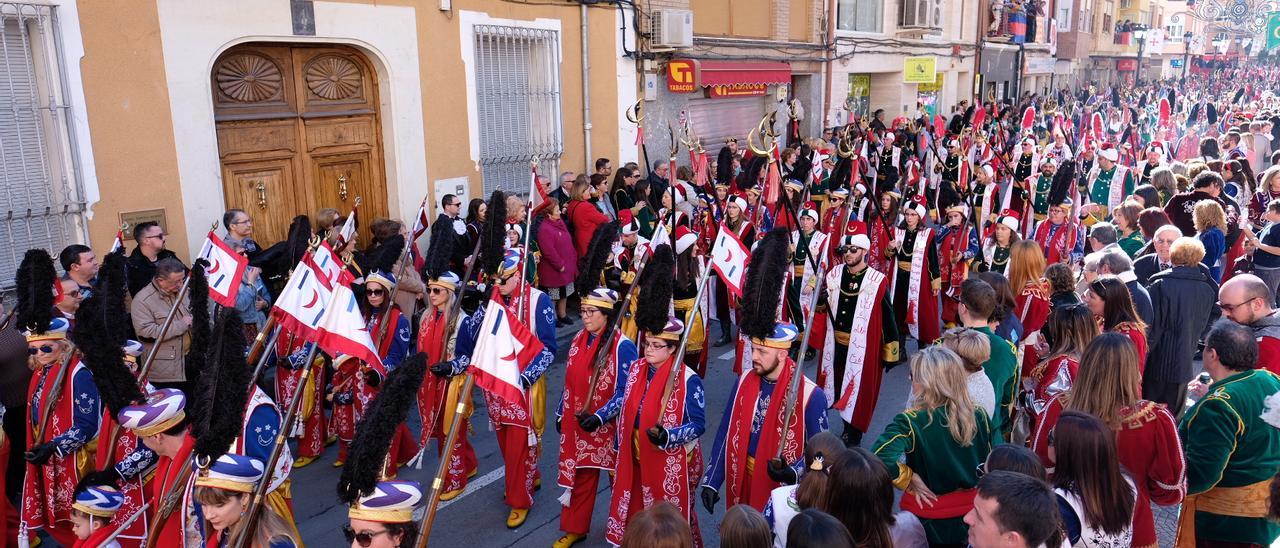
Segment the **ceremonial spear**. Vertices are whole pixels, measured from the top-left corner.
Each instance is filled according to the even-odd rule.
[[[140,383],[145,383],[147,376],[158,353],[160,347],[171,327],[178,310],[189,290],[191,278],[189,274],[184,280],[165,319],[162,323],[160,331],[138,371],[137,377]],[[215,221],[212,225],[210,231],[216,230],[219,222]]]

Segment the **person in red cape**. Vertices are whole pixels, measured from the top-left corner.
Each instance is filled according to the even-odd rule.
[[[1037,226],[1033,238],[1041,247],[1047,264],[1063,264],[1074,265],[1082,263],[1084,255],[1084,244],[1085,240],[1083,227],[1070,220],[1074,203],[1070,198],[1063,198],[1061,202],[1050,206],[1048,219]]]
[[[571,343],[566,370],[565,387],[557,412],[557,430],[561,433],[558,466],[558,484],[565,490],[559,499],[562,505],[560,527],[565,533],[552,547],[567,548],[584,539],[588,534],[602,471],[614,470],[618,450],[615,441],[618,427],[614,420],[621,411],[627,376],[625,368],[636,361],[638,354],[635,344],[618,332],[608,348],[600,348],[602,338],[609,336],[606,330],[618,305],[618,292],[604,288],[597,288],[582,297],[580,312],[583,328]],[[603,359],[597,368],[597,359]]]
[[[120,544],[113,539],[107,539],[114,536],[115,528],[109,525],[124,502],[124,495],[112,486],[81,485],[76,491],[71,511],[72,529],[77,539],[73,548],[119,548]]]
[[[1044,325],[1050,310],[1050,288],[1043,278],[1045,263],[1040,247],[1034,242],[1029,240],[1021,240],[1013,244],[1010,257],[1009,276],[1010,288],[1015,296],[1015,307],[1014,311],[1023,327],[1020,337],[1025,349],[1022,365],[1022,371],[1028,371],[1040,361],[1036,349],[1041,329]]]
[[[147,449],[133,431],[119,427],[115,417],[111,413],[112,399],[108,393],[109,387],[104,385],[101,393],[107,412],[103,413],[98,437],[99,448],[95,455],[95,469],[104,471],[86,474],[81,483],[87,485],[100,485],[118,489],[123,502],[110,523],[109,529],[115,529],[147,503],[150,495],[146,490],[147,473],[157,458],[154,452]],[[116,542],[127,547],[140,546],[147,533],[147,520],[140,517],[119,533]],[[120,371],[121,375],[132,375],[126,382],[132,382],[138,365],[137,360],[144,348],[140,342],[128,339],[122,347],[125,357],[124,364],[127,368]],[[105,450],[105,441],[113,430],[116,434],[114,451]],[[150,383],[145,383],[145,390],[154,390]]]
[[[892,191],[881,194],[877,207],[868,212],[868,217],[865,234],[869,240],[869,254],[865,258],[868,265],[883,274],[887,275],[893,272],[894,268],[892,261],[887,254],[894,232],[899,220],[900,196]]]
[[[468,401],[466,411],[456,419],[461,421],[447,468],[440,500],[447,501],[458,497],[466,487],[468,479],[478,472],[478,462],[475,451],[469,441],[469,420],[472,410],[469,397],[464,397],[461,390],[466,378],[462,376],[446,377],[428,376],[418,390],[417,406],[422,423],[419,439],[420,453],[419,462],[431,439],[437,439],[437,455],[443,454],[445,442],[455,416],[454,412],[459,401]],[[464,310],[457,308],[457,319],[448,316],[455,311],[454,301],[459,295],[460,278],[452,272],[445,272],[428,283],[428,307],[422,316],[417,349],[426,355],[427,362],[433,364],[457,358],[456,344],[451,348],[450,342],[455,330],[469,317]]]
[[[67,336],[68,323],[63,318],[54,318],[42,328],[36,327],[25,332],[34,371],[29,389],[30,403],[27,407],[27,434],[26,473],[22,494],[19,538],[35,536],[35,531],[42,529],[63,545],[72,545],[76,539],[71,532],[70,513],[73,491],[86,469],[82,464],[89,462],[93,448],[89,443],[100,429],[101,407],[98,390],[89,369],[81,362]],[[45,419],[39,415],[47,410],[49,417]]]
[[[850,190],[842,187],[830,190],[827,197],[828,205],[822,216],[822,220],[819,226],[819,230],[828,235],[839,235],[845,233],[845,227],[852,217],[848,203]],[[833,245],[828,250],[828,262],[833,262],[839,258]]]
[[[642,359],[628,365],[618,426],[619,451],[605,539],[613,545],[620,545],[629,521],[639,512],[663,501],[674,504],[691,524],[695,546],[702,546],[692,502],[692,483],[697,480],[702,461],[698,440],[705,430],[705,396],[702,380],[689,367],[674,363],[678,345],[684,330],[683,322],[671,316],[662,331],[646,333]],[[675,382],[669,382],[671,374],[682,376]],[[668,385],[673,387],[669,395],[664,393]]]
[[[937,239],[938,245],[939,271],[941,282],[941,320],[945,325],[953,326],[960,321],[957,314],[960,286],[968,275],[970,261],[977,256],[980,251],[976,229],[967,221],[968,213],[968,206],[962,203],[955,203],[946,209],[946,225],[939,229]]]
[[[297,439],[297,457],[293,464],[293,468],[305,467],[315,461],[324,451],[327,440],[327,421],[321,404],[324,390],[323,374],[326,362],[325,357],[317,355],[311,364],[304,364],[312,344],[293,332],[282,331],[278,336],[276,348],[276,362],[279,366],[275,378],[276,393],[280,402],[290,402],[298,389],[298,384],[306,367],[312,367],[312,374],[305,389],[303,405],[300,409],[302,429],[301,435]]]
[[[787,391],[795,372],[796,363],[787,354],[800,332],[794,324],[777,322],[770,337],[752,339],[752,368],[737,380],[719,428],[707,468],[701,482],[703,503],[711,513],[723,486],[726,508],[742,503],[762,511],[772,490],[783,484],[796,484],[804,463],[804,446],[807,439],[828,429],[826,414],[828,404],[824,393],[810,380],[802,376],[799,399],[785,430],[782,424],[788,402]]]
[[[923,196],[914,196],[904,211],[903,225],[894,229],[893,238],[886,252],[894,264],[891,282],[891,292],[899,338],[899,348],[905,348],[905,338],[909,334],[923,345],[929,344],[940,336],[939,294],[941,289],[941,277],[938,253],[933,230],[923,224],[927,214],[927,206]]]
[[[117,418],[123,428],[132,432],[147,448],[158,456],[148,493],[149,500],[164,501],[169,494],[177,494],[180,498],[173,506],[170,514],[160,518],[156,504],[149,508],[147,516],[151,527],[160,527],[159,532],[148,532],[157,539],[156,546],[196,546],[203,541],[193,514],[187,511],[191,506],[189,486],[193,479],[191,461],[195,440],[189,433],[189,421],[185,413],[186,396],[178,389],[160,389],[150,393],[145,403],[126,407],[119,412]]]
[[[804,322],[808,317],[809,312],[817,303],[816,285],[819,277],[825,275],[826,267],[832,262],[828,260],[828,233],[818,230],[819,214],[815,202],[807,202],[800,213],[799,230],[790,231],[790,245],[792,252],[791,269],[792,279],[788,289],[788,300],[799,305],[794,309],[795,315],[791,319],[797,322]],[[805,358],[810,360],[825,338],[825,314],[815,312],[815,318],[811,326],[805,326],[812,329],[809,340],[809,348],[805,349]]]
[[[727,195],[725,202],[724,216],[722,224],[723,228],[733,232],[744,245],[750,248],[756,241],[755,229],[746,215],[748,204],[746,197],[741,193]],[[718,279],[715,287],[716,311],[721,329],[721,336],[715,343],[715,347],[721,347],[732,343],[730,320],[737,310],[737,299],[728,290],[725,284]]]
[[[890,282],[885,274],[868,266],[864,259],[871,244],[862,223],[852,223],[839,244],[843,262],[828,272],[822,297],[832,323],[825,338],[817,384],[823,387],[829,402],[838,410],[844,425],[842,440],[849,446],[858,445],[868,428],[878,399],[884,366],[897,363],[901,360],[897,326],[889,299]]]

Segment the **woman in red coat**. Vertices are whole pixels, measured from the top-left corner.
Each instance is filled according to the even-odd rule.
[[[537,267],[538,279],[540,287],[555,303],[558,324],[564,325],[570,322],[566,317],[568,297],[574,293],[573,281],[577,274],[578,255],[575,251],[573,240],[563,219],[560,204],[552,200],[543,211],[537,234],[537,240],[541,254]]]
[[[1139,319],[1127,286],[1117,276],[1100,276],[1089,284],[1083,300],[1098,321],[1101,331],[1121,333],[1131,339],[1135,346],[1138,356],[1138,369],[1140,379],[1145,369],[1145,359],[1147,354],[1146,325]]]
[[[1132,547],[1157,546],[1157,539],[1150,502],[1166,506],[1181,503],[1186,491],[1185,464],[1175,422],[1164,405],[1140,399],[1137,354],[1129,338],[1117,333],[1104,333],[1091,342],[1081,359],[1078,377],[1070,390],[1054,397],[1039,418],[1031,445],[1052,476],[1055,462],[1050,453],[1052,433],[1062,412],[1066,410],[1086,412],[1099,418],[1115,432],[1120,463],[1133,480],[1138,492],[1133,521]]]
[[[566,206],[565,212],[569,222],[573,227],[574,246],[578,257],[585,256],[591,239],[597,227],[608,222],[608,217],[596,207],[592,200],[595,196],[595,191],[586,177],[579,177],[573,184],[570,200]]]

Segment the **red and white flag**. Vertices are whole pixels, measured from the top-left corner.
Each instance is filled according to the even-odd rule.
[[[343,225],[339,230],[336,246],[340,247],[354,238],[356,231],[356,219],[358,206],[353,206],[351,213],[347,216]]]
[[[313,252],[311,259],[316,271],[327,281],[327,286],[330,287],[337,283],[339,275],[345,270],[343,263],[327,242],[322,242]]]
[[[427,202],[425,198],[422,202],[413,226],[410,240],[411,242],[417,240],[421,235],[425,233],[429,225],[429,220],[427,208]]]
[[[210,231],[202,248],[197,257],[208,262],[206,273],[209,290],[209,297],[222,306],[234,309],[236,297],[239,291],[245,270],[248,266],[248,258],[234,251],[221,240],[214,232]]]
[[[722,224],[719,230],[719,234],[711,249],[711,265],[724,281],[727,290],[735,297],[741,297],[745,278],[746,264],[749,257],[749,251],[734,231],[729,229]]]
[[[330,356],[350,355],[366,363],[384,377],[387,373],[374,344],[366,322],[362,314],[356,297],[351,286],[355,279],[344,269],[339,275],[330,300],[318,325],[316,344]]]
[[[510,403],[523,404],[525,398],[520,379],[523,364],[531,363],[544,347],[543,343],[502,303],[496,287],[488,304],[471,360],[471,370],[475,376],[476,384],[491,394]]]
[[[124,247],[124,235],[122,230],[118,230],[117,234],[110,250],[109,253],[114,253],[119,251],[123,251]]]
[[[271,313],[282,328],[304,338],[309,341],[315,341],[321,321],[332,296],[333,285],[316,264],[312,255],[307,253],[294,269],[287,283],[282,290],[273,307]]]

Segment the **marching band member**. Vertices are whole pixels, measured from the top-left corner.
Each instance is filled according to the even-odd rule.
[[[420,484],[413,481],[378,481],[368,494],[361,496],[349,504],[348,516],[349,522],[342,529],[348,544],[378,548],[394,548],[412,545],[418,536],[419,530],[418,522],[413,519],[414,508],[424,499]]]
[[[978,255],[980,249],[976,230],[967,220],[968,208],[963,202],[957,202],[946,209],[946,223],[939,231],[937,239],[942,301],[941,310],[941,320],[949,326],[958,323],[957,309],[960,285],[968,275],[970,261]]]
[[[977,266],[978,272],[996,272],[1008,276],[1008,266],[1012,246],[1019,240],[1019,228],[1022,222],[1013,211],[1003,211],[1000,216],[991,233],[984,241],[982,256]]]
[[[264,462],[253,457],[232,453],[226,453],[215,460],[196,477],[192,497],[198,505],[196,512],[206,538],[205,546],[213,548],[225,548],[231,545],[232,540],[244,534],[246,512],[252,501],[252,495],[260,481],[270,481],[264,473]],[[281,515],[268,504],[262,509],[248,545],[255,548],[292,548],[302,545],[289,518]]]
[[[1070,198],[1063,198],[1061,202],[1051,206],[1047,220],[1038,225],[1034,234],[1034,240],[1040,245],[1048,264],[1062,263],[1074,266],[1083,262],[1085,237],[1083,228],[1070,219],[1073,208],[1073,204]]]
[[[685,326],[677,317],[669,317],[664,328],[646,332],[642,359],[628,365],[623,394],[618,436],[619,451],[605,539],[613,545],[620,545],[629,520],[641,511],[662,500],[674,504],[691,524],[696,546],[701,546],[692,499],[693,484],[698,479],[702,462],[698,440],[705,431],[705,396],[702,380],[691,368],[674,362]],[[642,303],[643,306],[665,307],[665,303]],[[675,387],[668,396],[664,391],[668,384]],[[670,375],[680,375],[678,382],[670,382]]]
[[[800,321],[808,317],[808,312],[817,302],[816,288],[818,277],[825,274],[826,265],[830,264],[827,258],[827,234],[817,230],[819,215],[815,204],[809,201],[800,212],[799,230],[791,231],[789,236],[792,253],[792,282],[788,290],[789,296],[796,299],[798,306],[792,319]],[[823,321],[815,320],[811,328],[815,329],[810,339],[810,348],[804,349],[806,358],[811,358],[819,345],[820,338],[825,336],[825,318],[819,318]]]
[[[697,283],[703,268],[709,268],[702,264],[702,258],[695,255],[693,249],[694,245],[698,239],[696,234],[683,225],[676,226],[674,248],[676,252],[675,286],[673,292],[675,315],[679,318],[690,318],[689,313],[690,309],[696,309],[692,316],[692,324],[685,348],[684,363],[694,368],[700,377],[705,373],[706,362],[704,349],[706,341],[706,315],[707,297],[704,293],[698,302],[693,301],[698,295]]]
[[[460,400],[468,402],[466,412],[456,419],[461,421],[450,459],[440,501],[452,500],[463,492],[469,478],[477,473],[478,463],[475,451],[468,439],[469,419],[471,414],[470,395],[461,393],[464,377],[457,376],[450,378],[434,377],[425,379],[418,392],[417,403],[422,426],[419,441],[420,453],[425,452],[431,438],[437,439],[437,455],[443,455],[444,445],[454,417],[453,411]],[[460,308],[456,308],[458,316],[453,318],[449,316],[455,309],[454,305],[461,279],[453,272],[446,272],[428,282],[428,308],[422,316],[417,348],[425,355],[429,364],[458,359],[457,341],[452,337],[461,324],[472,325],[466,321],[469,316]]]
[[[1112,143],[1104,143],[1099,151],[1095,166],[1089,171],[1086,179],[1087,197],[1081,210],[1088,214],[1085,224],[1090,226],[1095,222],[1106,219],[1112,209],[1120,205],[1126,197],[1131,196],[1135,187],[1135,179],[1129,168],[1119,163],[1119,153]]]
[[[565,533],[553,546],[557,548],[567,548],[585,539],[589,530],[601,472],[614,470],[618,450],[615,441],[618,426],[614,420],[621,410],[628,372],[626,368],[637,360],[638,352],[633,342],[620,334],[611,340],[609,348],[599,348],[603,338],[609,336],[607,328],[618,308],[618,294],[610,289],[596,288],[582,297],[580,313],[584,328],[575,337],[570,347],[563,395],[557,410],[556,428],[561,434],[559,446],[558,484],[566,490],[560,499],[562,505],[560,527]],[[597,352],[604,358],[597,368]]]
[[[889,299],[889,282],[886,275],[870,267],[864,260],[870,244],[865,227],[859,222],[850,225],[841,243],[842,264],[836,265],[827,275],[824,295],[832,325],[824,341],[819,379],[828,399],[839,412],[844,425],[841,437],[848,447],[858,445],[868,428],[878,399],[884,366],[897,363],[901,360],[897,326]]]
[[[905,338],[908,333],[922,345],[935,341],[940,335],[938,300],[941,284],[938,250],[932,229],[924,225],[928,209],[922,196],[916,196],[904,211],[904,225],[895,229],[894,238],[888,251],[896,266],[891,281],[891,299],[894,305],[900,348],[905,348]]]
[[[996,221],[995,209],[999,204],[999,185],[994,181],[995,173],[994,168],[989,164],[983,164],[980,169],[975,171],[975,177],[970,186],[966,201],[973,215],[973,222],[982,234],[986,235]]]
[[[899,222],[900,195],[894,192],[885,192],[880,196],[879,207],[869,213],[869,219],[865,226],[869,241],[869,253],[865,258],[868,265],[872,268],[886,275],[892,273],[895,267],[889,257],[888,250],[891,245],[894,231]]]
[[[119,541],[107,539],[115,534],[115,527],[110,526],[112,521],[124,503],[124,497],[114,486],[82,485],[77,487],[71,512],[72,528],[77,540],[73,548],[120,548]]]
[[[161,527],[158,532],[149,531],[149,536],[157,539],[156,546],[199,546],[203,542],[194,514],[186,510],[193,508],[188,499],[191,490],[183,488],[191,476],[184,476],[184,470],[189,473],[195,441],[189,431],[190,421],[185,412],[187,401],[186,395],[178,389],[160,389],[150,393],[145,402],[124,408],[117,415],[122,428],[130,430],[147,448],[158,456],[152,479],[149,483],[148,500],[157,501],[148,512],[150,527]],[[176,516],[170,515],[163,519],[158,518],[159,507],[170,504],[165,498],[171,493],[179,497],[172,505],[173,510],[180,510]]]
[[[794,324],[776,323],[770,336],[752,339],[752,368],[737,379],[720,424],[706,472],[701,481],[703,505],[712,513],[723,485],[726,509],[742,502],[762,511],[772,490],[782,484],[796,484],[804,464],[803,448],[807,439],[828,429],[826,414],[828,404],[824,393],[812,381],[802,376],[795,412],[803,414],[803,420],[794,420],[784,429],[783,418],[787,414],[788,392],[797,364],[787,354],[799,336],[800,331]]]
[[[28,365],[33,371],[28,391],[26,472],[22,492],[18,539],[25,544],[42,529],[60,543],[69,547],[75,543],[70,518],[73,492],[90,459],[100,426],[101,404],[91,371],[81,362],[68,338],[69,323],[65,319],[52,317],[55,274],[52,258],[43,249],[27,250],[18,272],[17,283],[20,288],[16,324],[24,331],[30,356]]]
[[[1040,173],[1031,186],[1032,192],[1031,208],[1032,216],[1036,225],[1044,222],[1048,217],[1050,207],[1049,198],[1057,168],[1057,161],[1052,155],[1046,155],[1040,165]]]
[[[722,224],[722,229],[729,230],[748,248],[754,244],[756,240],[755,230],[751,223],[746,217],[747,203],[746,198],[739,194],[728,195],[725,204],[725,212]],[[721,337],[714,343],[717,348],[734,342],[731,333],[731,322],[738,307],[736,301],[729,293],[723,281],[718,281],[715,286],[716,311],[721,329]]]

